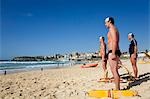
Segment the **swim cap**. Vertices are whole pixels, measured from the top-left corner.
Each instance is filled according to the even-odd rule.
[[[134,34],[130,32],[128,35],[129,36],[134,37]]]
[[[105,20],[105,22],[108,22],[109,21],[109,17],[108,16]]]
[[[104,37],[102,36],[99,37],[100,41],[102,38],[104,41]]]
[[[105,20],[105,22],[109,22],[110,21],[113,25],[114,23],[114,19],[111,17],[107,17]]]

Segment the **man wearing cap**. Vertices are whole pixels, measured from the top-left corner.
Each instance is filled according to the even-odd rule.
[[[102,36],[99,38],[100,42],[100,52],[102,59],[102,67],[104,71],[104,78],[107,78],[108,74],[107,67],[107,58],[106,49],[106,45],[105,40],[103,36]]]
[[[114,19],[111,17],[107,17],[105,20],[105,25],[108,29],[109,30],[107,35],[108,37],[108,51],[109,49],[108,54],[108,61],[110,65],[110,68],[114,78],[115,88],[116,90],[120,90],[120,77],[118,71],[118,66],[119,58],[121,54],[120,50],[119,49],[119,32],[117,28],[115,27],[114,23]]]
[[[129,33],[128,36],[128,38],[130,42],[129,48],[130,60],[133,68],[134,74],[135,79],[137,79],[138,71],[136,61],[137,63],[137,55],[138,57],[137,53],[138,49],[137,46],[137,42],[134,37],[134,34],[133,33]]]

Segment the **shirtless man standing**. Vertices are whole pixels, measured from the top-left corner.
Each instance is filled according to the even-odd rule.
[[[104,78],[107,78],[108,77],[107,64],[107,60],[106,49],[106,45],[104,37],[101,36],[99,39],[100,41],[100,52],[102,59],[102,67],[104,71]]]
[[[108,32],[108,36],[107,34],[108,38],[108,51],[109,49],[108,54],[108,61],[110,65],[111,71],[113,75],[114,79],[115,87],[116,90],[120,90],[120,77],[118,71],[118,64],[119,58],[121,54],[121,53],[119,49],[119,33],[117,29],[114,24],[114,19],[111,17],[109,17],[105,19],[105,24],[109,31]]]

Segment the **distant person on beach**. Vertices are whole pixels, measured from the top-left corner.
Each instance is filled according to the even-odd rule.
[[[119,47],[119,32],[117,28],[115,27],[114,23],[114,19],[111,17],[107,17],[105,20],[105,25],[108,29],[109,30],[107,35],[108,37],[108,60],[112,74],[113,74],[115,86],[115,90],[120,90],[120,77],[118,71],[118,66],[119,58],[121,54]]]
[[[134,39],[134,34],[133,33],[129,33],[128,35],[128,39],[130,42],[129,48],[130,60],[133,68],[134,74],[135,79],[137,79],[138,72],[137,65],[137,59],[138,55],[137,52],[138,50],[137,46],[137,42],[135,38]]]
[[[105,38],[101,36],[99,39],[100,41],[100,54],[102,58],[102,67],[104,71],[104,72],[103,75],[104,73],[104,78],[107,78],[108,77],[107,64],[107,60],[106,47]]]

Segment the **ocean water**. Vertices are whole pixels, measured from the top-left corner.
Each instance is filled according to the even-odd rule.
[[[41,69],[39,68],[57,68],[61,67],[70,66],[74,64],[76,64],[70,61],[47,61],[33,62],[34,61],[27,62],[23,62],[9,61],[3,61],[1,62],[0,63],[0,73],[1,73],[5,71],[11,71],[26,70],[37,69],[37,68]]]

